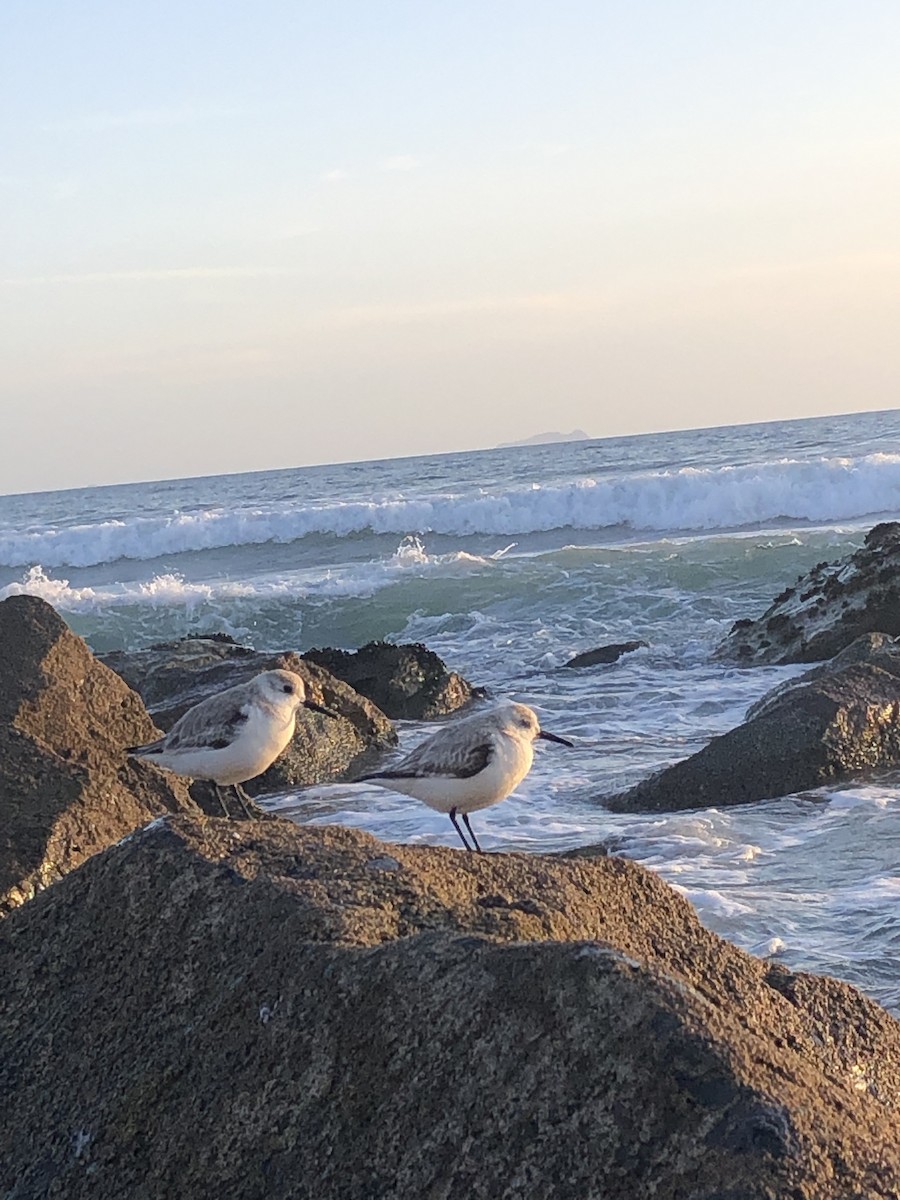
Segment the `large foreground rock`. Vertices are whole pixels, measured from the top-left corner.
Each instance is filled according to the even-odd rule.
[[[20,903],[56,878],[160,814],[180,810],[197,811],[183,782],[125,756],[124,747],[160,736],[138,695],[110,670],[95,659],[84,642],[72,632],[49,604],[33,596],[15,596],[0,602],[0,912]]]
[[[779,595],[759,619],[738,621],[716,651],[717,657],[746,665],[803,663],[830,659],[861,635],[876,632],[896,636],[900,635],[900,522],[877,525],[867,534],[863,548],[834,563],[822,562]]]
[[[337,721],[302,708],[298,713],[296,733],[289,747],[266,772],[245,784],[247,792],[254,795],[356,776],[385,749],[396,745],[397,737],[391,721],[377,706],[326,670],[292,652],[269,654],[242,647],[226,637],[182,639],[160,644],[143,651],[117,651],[103,655],[103,661],[140,693],[156,723],[167,731],[181,715],[200,700],[250,678],[264,670],[286,668],[297,672],[305,680],[310,698],[339,714]],[[208,808],[207,789],[195,785],[193,790]]]
[[[323,667],[372,701],[391,718],[397,720],[429,720],[448,714],[469,702],[475,694],[483,694],[481,689],[475,689],[457,673],[449,671],[439,656],[420,643],[396,645],[382,641],[369,643],[354,652],[327,648],[307,651],[301,657]]]
[[[877,769],[900,766],[900,653],[891,640],[873,634],[857,640],[831,662],[777,688],[750,709],[745,723],[713,740],[698,753],[655,774],[624,793],[603,799],[603,804],[615,811],[663,811],[725,806],[781,796],[857,777]]]
[[[102,854],[0,924],[0,1098],[0,1193],[10,1198],[64,1197],[69,1200],[565,1200],[887,1200],[900,1194],[897,1105],[900,1088],[900,1027],[888,1014],[847,985],[785,971],[755,959],[703,930],[689,904],[647,871],[622,859],[566,860],[384,845],[355,831],[173,818]]]

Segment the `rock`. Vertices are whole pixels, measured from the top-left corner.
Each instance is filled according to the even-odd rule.
[[[253,796],[343,778],[354,778],[383,750],[396,745],[397,737],[390,720],[370,701],[323,668],[291,652],[272,654],[258,652],[221,638],[192,638],[163,643],[139,652],[116,651],[103,656],[103,661],[138,691],[161,729],[168,730],[185,711],[202,699],[272,668],[288,668],[304,678],[310,698],[340,715],[337,720],[301,708],[298,714],[296,734],[287,750],[266,772],[243,785]],[[218,814],[218,803],[207,786],[198,782],[192,785],[192,792],[207,811]]]
[[[167,730],[189,708],[216,690],[223,690],[265,668],[255,666],[261,657],[254,650],[240,645],[223,635],[210,634],[206,636],[191,636],[157,644],[145,650],[135,651],[118,650],[99,655],[100,659],[140,693],[149,711],[153,713],[163,729]]]
[[[0,810],[4,835],[0,844],[0,913],[18,904],[89,857],[162,814],[181,810],[196,811],[184,783],[126,757],[123,747],[155,739],[159,734],[138,696],[118,676],[94,658],[84,641],[73,633],[50,605],[35,596],[14,596],[0,602]]]
[[[457,674],[448,670],[440,657],[420,643],[397,645],[385,642],[371,642],[354,652],[332,649],[316,649],[305,652],[302,657],[323,667],[371,700],[393,720],[429,720],[452,712],[469,702],[474,695],[483,694],[483,689],[473,689],[467,681]]]
[[[614,663],[625,654],[648,647],[648,642],[641,640],[634,640],[621,643],[611,644],[578,654],[563,665],[568,668],[583,668],[598,665]]]
[[[0,924],[0,1096],[0,1193],[10,1197],[287,1200],[556,1200],[621,1196],[634,1200],[888,1200],[900,1187],[896,1125],[900,1075],[900,1025],[849,985],[775,969],[703,930],[691,906],[654,875],[625,859],[568,860],[386,845],[353,830],[174,818],[95,858]]]
[[[900,640],[878,633],[869,633],[859,637],[832,658],[793,678],[782,682],[748,708],[745,719],[761,715],[786,696],[814,680],[838,673],[853,663],[866,662],[896,676],[900,676]]]
[[[900,522],[877,524],[866,537],[864,547],[835,563],[820,562],[794,585],[784,590],[758,620],[738,620],[716,651],[716,657],[750,666],[765,663],[781,664],[815,662],[831,658],[860,636],[872,632],[900,636]]]
[[[837,671],[821,674],[808,681],[794,681],[783,693],[770,695],[743,724],[714,739],[698,753],[656,773],[624,793],[603,798],[603,805],[618,812],[666,811],[725,806],[778,797],[846,780],[876,769],[900,766],[900,662],[886,654],[881,661],[894,664],[890,671],[872,662],[852,661]]]

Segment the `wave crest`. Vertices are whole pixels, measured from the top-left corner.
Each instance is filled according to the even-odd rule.
[[[68,579],[50,575],[43,565],[34,565],[25,572],[23,578],[0,589],[0,601],[15,595],[31,595],[40,597],[62,612],[83,614],[130,608],[194,611],[202,606],[227,605],[242,601],[261,602],[369,597],[403,577],[412,576],[456,575],[488,566],[506,552],[486,558],[462,552],[438,555],[429,554],[420,539],[407,536],[392,555],[386,558],[342,567],[295,572],[285,576],[257,578],[250,582],[219,580],[214,583],[191,581],[174,572],[160,573],[145,581],[77,587],[71,585]]]
[[[41,563],[46,567],[86,567],[123,559],[143,560],[232,546],[291,542],[313,534],[343,537],[367,532],[382,534],[434,533],[461,536],[474,534],[516,536],[567,528],[583,531],[623,528],[644,532],[675,533],[741,528],[777,519],[823,522],[846,521],[900,509],[900,455],[874,454],[858,458],[824,458],[808,461],[782,460],[749,465],[655,471],[511,488],[425,496],[206,511],[108,521],[30,531],[0,533],[0,565],[11,567]]]

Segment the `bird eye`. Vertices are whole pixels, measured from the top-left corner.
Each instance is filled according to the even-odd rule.
[[[289,694],[293,694],[294,690],[294,685],[288,683],[283,684],[283,689],[284,693]]]

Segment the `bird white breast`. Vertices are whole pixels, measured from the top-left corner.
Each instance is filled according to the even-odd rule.
[[[486,768],[475,775],[461,778],[445,774],[438,774],[407,779],[375,780],[384,786],[418,799],[438,812],[449,813],[453,808],[463,813],[469,813],[489,807],[505,798],[514,790],[530,770],[533,759],[533,748],[531,742],[507,733],[500,733],[493,736],[493,752]]]
[[[292,708],[288,714],[251,704],[246,722],[236,731],[234,739],[228,746],[220,748],[202,747],[168,750],[152,758],[158,765],[192,778],[211,780],[223,786],[245,782],[264,772],[285,749],[293,736],[295,725],[295,712]]]

